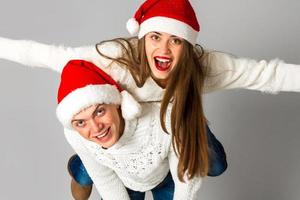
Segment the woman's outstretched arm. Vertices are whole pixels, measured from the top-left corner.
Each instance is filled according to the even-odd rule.
[[[240,58],[221,52],[210,52],[205,58],[205,63],[207,67],[207,78],[205,84],[205,91],[209,92],[226,89],[235,89],[240,88],[260,91],[270,93],[277,93],[281,91],[300,92],[300,65],[288,64],[279,59],[275,59],[268,62],[264,60],[258,61],[247,58]]]
[[[4,59],[24,65],[33,67],[50,69],[60,73],[65,65],[69,60],[77,59],[81,59],[89,61],[99,66],[108,73],[109,73],[107,66],[112,62],[104,58],[99,55],[94,45],[89,46],[77,47],[66,47],[62,45],[52,45],[40,43],[35,41],[27,40],[16,40],[0,37],[0,59]],[[113,44],[109,44],[102,46],[103,51],[113,56],[117,56],[120,52],[120,48]]]

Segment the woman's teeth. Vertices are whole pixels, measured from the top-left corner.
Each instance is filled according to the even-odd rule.
[[[169,62],[170,62],[170,59],[158,58],[154,58],[159,62],[164,62],[162,63]]]
[[[166,70],[170,67],[171,63],[171,59],[159,58],[154,58],[155,60],[156,65],[159,70]]]

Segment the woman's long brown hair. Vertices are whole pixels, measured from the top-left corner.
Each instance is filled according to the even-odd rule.
[[[171,101],[173,104],[171,114],[171,118],[172,144],[179,159],[178,168],[178,177],[183,182],[185,173],[189,180],[195,176],[206,176],[209,169],[209,160],[208,145],[206,133],[206,119],[204,115],[202,103],[202,98],[205,73],[205,69],[202,65],[203,49],[198,45],[194,47],[184,40],[183,50],[178,63],[174,68],[168,78],[168,82],[166,88],[161,104],[160,117],[162,127],[166,133],[165,118],[168,105]],[[145,45],[144,38],[137,40],[137,38],[118,38],[116,39],[102,42],[96,45],[97,50],[101,56],[112,60],[127,68],[131,73],[138,87],[142,87],[146,80],[151,74],[150,68],[148,64],[145,52]],[[120,45],[123,51],[123,56],[119,58],[113,58],[108,55],[104,55],[98,47],[106,42],[115,42]]]

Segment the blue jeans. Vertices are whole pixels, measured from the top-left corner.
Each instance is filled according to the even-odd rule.
[[[206,126],[207,137],[208,139],[208,144],[210,151],[210,168],[207,176],[219,176],[227,169],[227,165],[226,154],[222,145],[213,134],[208,126]],[[87,172],[82,162],[78,156],[76,154],[70,158],[68,165],[68,169],[70,174],[74,179],[78,183],[83,186],[92,185],[93,182]],[[151,190],[155,200],[165,199],[168,200],[169,196],[172,200],[171,195],[173,196],[174,188],[174,184],[170,172],[165,180],[155,188]],[[145,193],[133,191],[127,188],[129,195],[132,195],[132,200],[144,199]]]
[[[211,131],[208,125],[206,128],[208,144],[210,152],[210,166],[209,170],[208,175],[209,176],[213,177],[221,175],[227,168],[228,165],[227,164],[226,154],[223,146],[214,135]]]
[[[170,173],[171,172],[169,172],[165,179],[158,185],[154,188],[151,190],[153,197],[154,200],[171,200],[173,199],[174,189],[174,182]],[[145,196],[145,192],[140,192],[131,190],[127,188],[126,188],[131,200],[144,200]]]
[[[70,158],[68,165],[68,169],[70,174],[74,179],[74,180],[82,186],[86,186],[94,184],[93,183],[92,179],[91,179],[86,170],[78,155],[75,155]],[[154,200],[171,200],[173,199],[174,189],[174,182],[170,173],[171,172],[169,172],[165,179],[158,185],[154,188],[151,190]],[[144,200],[145,196],[145,192],[142,192],[134,191],[128,188],[126,188],[127,191],[131,200]]]

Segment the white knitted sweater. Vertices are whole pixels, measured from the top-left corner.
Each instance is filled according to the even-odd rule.
[[[137,87],[129,71],[112,62],[112,61],[102,57],[98,54],[94,46],[79,47],[75,48],[42,44],[37,42],[25,40],[13,40],[0,37],[0,58],[16,62],[25,65],[35,67],[51,69],[60,73],[67,62],[73,59],[83,59],[92,62],[101,68],[120,84],[125,89],[131,93],[135,98],[141,102],[157,101],[162,99],[164,90],[156,84],[152,78],[148,79],[142,88]],[[277,59],[271,60],[269,63],[264,60],[258,62],[254,60],[246,58],[236,58],[231,55],[219,52],[211,52],[207,58],[208,68],[209,73],[205,80],[204,91],[209,92],[226,89],[242,88],[272,93],[276,93],[280,91],[285,91],[300,92],[300,65],[287,64]],[[112,57],[117,57],[122,54],[120,46],[114,43],[107,43],[101,47],[101,51]],[[105,170],[107,177],[112,181],[119,176],[114,173]],[[115,187],[118,191],[123,191],[124,199],[129,198],[125,194],[123,186]],[[102,185],[105,183],[100,180],[95,180],[96,185]],[[95,177],[102,170],[98,170],[91,176]],[[85,164],[91,169],[97,164],[95,162],[94,165]],[[100,169],[107,169],[103,166],[96,166]],[[101,187],[98,187],[100,194],[101,192]],[[85,156],[82,160],[86,163]],[[83,152],[87,150],[84,147]],[[68,135],[68,131],[64,132]],[[80,149],[79,145],[77,148]]]
[[[103,149],[97,144],[89,141],[80,136],[76,131],[65,129],[65,135],[68,141],[82,160],[97,189],[104,200],[129,200],[129,197],[124,186],[136,191],[146,191],[152,189],[165,179],[170,169],[175,184],[174,200],[191,200],[196,199],[198,191],[201,185],[201,178],[198,177],[184,183],[179,181],[177,175],[177,169],[178,161],[171,144],[171,137],[161,129],[159,113],[160,108],[158,103],[143,103],[142,108],[143,112],[140,118],[125,122],[125,128],[123,134],[118,142],[108,149]],[[166,115],[166,125],[168,130],[170,130],[170,108]]]
[[[152,78],[148,79],[142,88],[137,87],[129,71],[123,68],[109,60],[102,57],[98,54],[94,46],[79,47],[75,48],[42,44],[37,42],[24,40],[13,40],[0,37],[0,58],[5,59],[29,66],[51,69],[60,73],[67,62],[72,59],[83,59],[92,62],[104,70],[118,82],[139,101],[152,101],[161,100],[164,90],[155,83]],[[245,58],[236,58],[231,55],[219,52],[211,52],[207,58],[209,75],[206,78],[204,88],[206,92],[211,92],[216,90],[242,88],[272,93],[276,93],[280,91],[287,91],[300,92],[300,65],[287,64],[277,59],[271,60],[269,63],[264,60],[258,62],[254,60]],[[120,46],[115,43],[107,43],[101,46],[101,51],[112,57],[116,57],[122,54]]]

